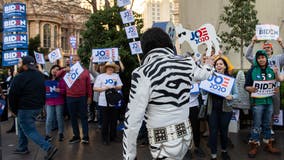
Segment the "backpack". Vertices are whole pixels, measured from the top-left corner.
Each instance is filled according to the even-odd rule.
[[[120,100],[122,100],[123,97],[122,96],[116,89],[112,88],[108,89],[105,91],[106,100],[108,105],[109,106],[113,106],[117,104]]]

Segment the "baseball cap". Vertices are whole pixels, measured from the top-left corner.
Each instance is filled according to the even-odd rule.
[[[273,48],[272,43],[271,43],[265,42],[267,43],[264,43],[262,47],[263,47],[263,49],[267,48],[268,47]]]
[[[31,56],[26,56],[22,58],[22,61],[23,65],[27,65],[29,69],[37,70],[36,69],[35,59]]]

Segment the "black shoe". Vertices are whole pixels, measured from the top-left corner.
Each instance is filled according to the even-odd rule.
[[[80,142],[80,138],[79,137],[73,136],[71,140],[69,140],[70,145],[71,144],[78,143]]]
[[[10,133],[15,133],[15,128],[12,128],[8,130],[5,132],[9,134]]]
[[[203,150],[199,147],[195,149],[194,152],[199,158],[204,158],[206,156]]]
[[[23,154],[21,155],[29,154],[30,153],[28,149],[24,150],[15,149],[13,152],[15,154]]]
[[[59,140],[61,143],[64,139],[64,136],[61,132],[59,135]]]
[[[57,151],[57,148],[53,146],[49,148],[45,157],[43,158],[46,160],[52,160]]]
[[[53,137],[46,135],[45,139],[46,141],[51,142],[53,138]]]
[[[222,160],[231,160],[231,159],[227,152],[222,152],[221,154]]]
[[[88,144],[89,142],[89,138],[87,137],[83,137],[82,141],[80,142],[83,144]]]

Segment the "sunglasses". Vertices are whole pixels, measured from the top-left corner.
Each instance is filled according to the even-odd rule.
[[[183,32],[179,34],[178,35],[179,39],[182,35],[186,35],[186,32]]]

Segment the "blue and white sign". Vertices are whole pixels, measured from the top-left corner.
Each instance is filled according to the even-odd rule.
[[[57,60],[62,58],[62,56],[59,49],[58,48],[52,51],[52,52],[48,54],[49,61],[52,63],[53,63]]]
[[[131,26],[125,27],[125,31],[127,35],[128,40],[129,39],[138,38],[139,36],[135,25],[133,25]]]
[[[28,51],[26,50],[12,50],[10,51],[3,51],[2,54],[3,52],[2,57],[2,66],[12,66],[18,64],[18,61],[20,58],[28,55]]]
[[[112,61],[119,61],[119,55],[118,48],[111,48],[111,53]]]
[[[201,81],[200,86],[200,88],[217,95],[224,97],[228,96],[230,94],[235,81],[235,79],[231,77],[221,74],[215,72],[212,76],[210,76],[207,80]]]
[[[131,1],[129,0],[117,0],[117,6],[120,7],[121,7],[131,4]]]
[[[258,40],[277,40],[278,37],[279,39],[279,34],[280,34],[279,30],[279,26],[268,24],[264,24],[260,25],[256,25],[256,36]]]
[[[3,32],[27,32],[27,23],[26,19],[20,18],[10,18],[12,19],[7,19],[5,20],[4,18],[3,23]]]
[[[0,103],[0,117],[2,115],[5,108],[6,104],[5,100],[2,100],[1,98]]]
[[[71,88],[74,83],[78,78],[80,75],[84,70],[80,64],[81,63],[77,62],[70,68],[70,72],[65,74],[65,76],[63,78],[69,88]]]
[[[11,34],[7,35],[2,36],[4,37],[3,46],[3,50],[18,48],[28,48],[28,39],[27,34]]]
[[[120,12],[121,18],[123,22],[123,24],[131,23],[134,22],[134,18],[132,10],[128,10],[130,9]]]
[[[200,92],[199,87],[199,83],[194,83],[193,85],[192,83],[190,90],[190,94],[198,94]]]
[[[58,94],[60,93],[56,92],[56,89],[58,85],[58,81],[54,80],[47,80],[45,81],[46,93],[46,98],[56,98],[60,95]]]
[[[26,16],[26,5],[22,3],[11,3],[4,5],[3,16],[4,20],[5,19],[13,17],[20,17],[25,18]]]
[[[273,115],[273,124],[279,126],[283,126],[283,110],[280,110],[280,111],[279,115]]]
[[[35,58],[37,63],[40,64],[45,64],[44,54],[40,53],[34,51]]]
[[[74,49],[78,48],[76,46],[76,37],[72,36],[70,38],[70,44],[73,49]]]
[[[100,63],[105,62],[112,61],[112,49],[110,48],[104,48],[100,49],[92,49],[92,55],[94,64],[95,63]]]
[[[130,42],[129,44],[131,51],[131,53],[132,55],[139,54],[143,53],[141,46],[141,42],[140,41],[136,41],[134,42]]]

